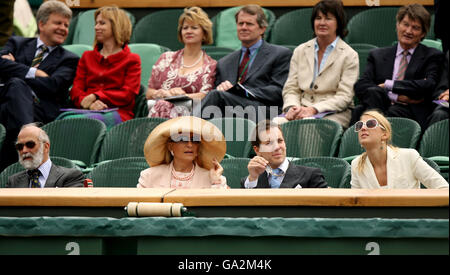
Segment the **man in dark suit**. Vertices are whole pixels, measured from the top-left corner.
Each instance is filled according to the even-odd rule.
[[[213,117],[230,117],[234,114],[239,117],[244,117],[245,112],[252,121],[258,121],[258,117],[262,119],[276,116],[280,113],[283,104],[282,89],[288,75],[290,58],[292,54],[290,50],[284,47],[269,44],[263,40],[264,33],[268,24],[264,13],[261,7],[257,5],[247,5],[240,9],[236,14],[237,31],[238,37],[242,44],[242,49],[228,55],[219,60],[216,70],[216,89],[209,92],[202,101],[202,117],[206,119]],[[193,114],[200,116],[198,110]],[[258,109],[262,111],[258,114]]]
[[[38,23],[39,36],[35,38],[11,37],[0,52],[0,121],[7,130],[7,134],[0,157],[0,171],[8,165],[16,161],[17,157],[14,148],[14,141],[22,125],[36,121],[47,123],[55,119],[59,113],[60,108],[68,98],[68,88],[72,85],[79,57],[59,46],[65,41],[68,34],[68,28],[72,13],[66,5],[58,1],[47,1],[42,4],[37,12],[36,19]]]
[[[23,126],[17,138],[16,146],[19,157],[19,161],[26,170],[15,174],[9,177],[6,187],[11,188],[30,188],[71,187],[84,187],[84,177],[81,171],[77,169],[70,169],[52,164],[50,157],[49,159],[50,142],[47,134],[41,129],[34,124],[28,124]]]
[[[427,119],[436,105],[432,103],[432,94],[439,80],[443,59],[443,53],[436,49],[427,47],[420,43],[426,35],[430,27],[430,15],[421,4],[412,4],[400,8],[397,14],[397,32],[398,42],[395,46],[377,49],[370,52],[364,74],[355,84],[354,89],[360,103],[353,111],[351,125],[358,121],[362,113],[367,109],[378,109],[384,112],[385,116],[410,118],[418,122],[424,130],[427,126]]]
[[[432,113],[429,118],[428,125],[429,126],[436,122],[446,119],[449,119],[449,105],[448,107],[449,101],[449,52],[447,50],[444,64],[444,68],[442,72],[440,80],[435,90],[433,95],[433,99],[443,102],[436,107]]]
[[[249,177],[241,179],[241,188],[326,188],[327,184],[322,174],[320,169],[290,164],[286,157],[286,146],[280,126],[269,120],[259,122],[252,135],[252,142],[253,148],[257,156],[250,160],[248,165]]]

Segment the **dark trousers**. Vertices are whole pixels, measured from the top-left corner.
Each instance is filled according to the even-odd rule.
[[[35,102],[32,91],[23,79],[16,78],[12,78],[2,85],[0,88],[0,122],[6,129],[6,135],[0,154],[0,171],[18,160],[17,153],[14,146],[20,129],[23,125],[37,121],[44,122],[45,114],[39,103]]]
[[[280,112],[279,106],[268,106],[260,101],[239,96],[226,91],[211,90],[202,100],[201,103],[195,108],[194,106],[194,116],[200,117],[204,119],[209,119],[221,117],[235,117],[246,118],[255,122],[256,124],[259,120],[270,119],[277,116]]]
[[[428,126],[432,125],[432,124],[442,120],[449,119],[449,108],[447,108],[443,106],[437,106],[433,112],[430,116],[428,122]]]

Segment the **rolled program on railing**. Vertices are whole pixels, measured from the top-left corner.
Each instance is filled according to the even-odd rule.
[[[186,210],[182,203],[163,203],[135,202],[131,202],[124,208],[127,212],[128,216],[139,217],[155,216],[172,217],[181,217]]]

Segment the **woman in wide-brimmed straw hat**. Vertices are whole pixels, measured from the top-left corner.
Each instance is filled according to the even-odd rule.
[[[143,171],[141,173],[137,187],[158,188],[228,188],[225,177],[222,175],[223,169],[219,163],[224,157],[226,150],[226,143],[223,135],[219,129],[211,123],[200,118],[194,117],[183,116],[166,121],[157,126],[150,134],[145,143],[144,148],[144,153],[150,168]]]

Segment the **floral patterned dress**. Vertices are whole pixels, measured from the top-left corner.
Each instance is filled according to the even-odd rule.
[[[167,90],[178,87],[182,88],[187,94],[197,93],[199,92],[207,94],[214,86],[217,61],[214,60],[203,51],[203,63],[202,67],[195,71],[184,75],[179,72],[182,67],[182,60],[184,49],[174,52],[171,51],[163,53],[153,67],[151,76],[148,83],[148,88],[155,89],[162,89]],[[173,112],[172,110],[175,106],[170,102],[163,100],[158,100],[149,113],[149,117],[163,117],[170,118],[178,116],[177,112]]]

